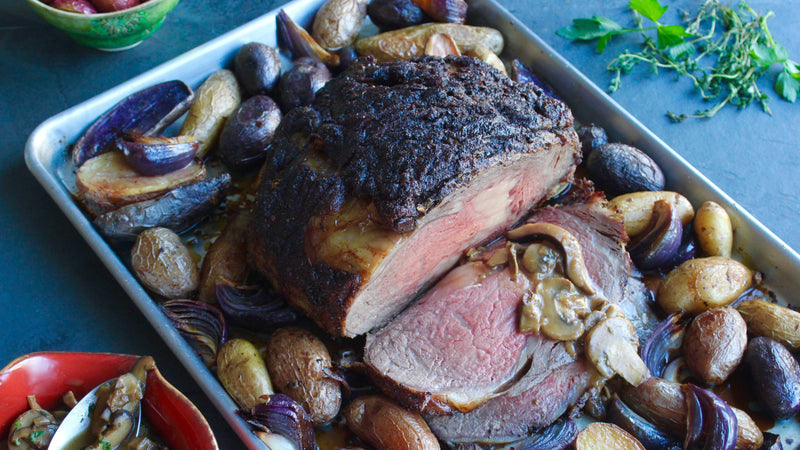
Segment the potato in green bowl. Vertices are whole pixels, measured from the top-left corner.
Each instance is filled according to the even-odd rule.
[[[33,10],[54,26],[63,31],[80,44],[102,50],[115,51],[132,48],[151,35],[160,28],[168,12],[174,8],[179,0],[147,0],[136,6],[130,8],[112,12],[102,12],[90,14],[85,14],[63,10],[46,4],[39,0],[26,0]]]

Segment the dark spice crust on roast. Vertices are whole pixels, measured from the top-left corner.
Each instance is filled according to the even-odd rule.
[[[457,188],[468,184],[483,168],[505,163],[512,155],[549,150],[554,134],[564,145],[575,139],[572,114],[565,104],[546,95],[532,83],[518,84],[479,60],[468,57],[424,57],[409,61],[377,64],[371,57],[362,58],[319,91],[312,107],[297,108],[287,114],[275,134],[262,173],[254,211],[255,225],[251,231],[250,255],[256,267],[280,287],[288,297],[299,296],[299,303],[329,331],[340,330],[348,307],[361,283],[359,274],[348,273],[308,259],[304,251],[304,229],[310,218],[337,209],[347,196],[369,199],[375,206],[379,222],[401,234],[413,231],[419,218]]]

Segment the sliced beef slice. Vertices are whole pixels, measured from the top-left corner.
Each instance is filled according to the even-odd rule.
[[[368,58],[361,59],[319,91],[313,106],[288,112],[276,133],[261,175],[249,241],[251,261],[295,304],[333,335],[357,336],[387,322],[455,264],[464,250],[497,237],[552,192],[554,186],[570,178],[581,155],[569,108],[529,83],[517,84],[472,57],[430,58],[379,64]]]
[[[457,442],[506,442],[521,438],[534,429],[549,425],[589,388],[590,376],[588,364],[582,354],[571,356],[563,342],[556,342],[536,334],[526,335],[518,331],[518,312],[522,295],[532,282],[522,275],[515,275],[511,269],[493,270],[482,262],[471,262],[453,270],[418,302],[407,309],[386,327],[367,335],[364,358],[378,386],[406,406],[426,413],[432,429],[442,439]],[[621,223],[604,208],[602,196],[593,194],[586,202],[538,209],[526,222],[546,222],[560,226],[574,235],[580,243],[585,264],[599,297],[621,306],[627,315],[627,302],[636,316],[647,315],[647,304],[641,303],[640,284],[628,289],[631,264],[623,245],[626,239]]]

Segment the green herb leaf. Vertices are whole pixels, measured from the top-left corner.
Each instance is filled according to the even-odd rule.
[[[663,6],[656,0],[630,0],[629,4],[630,8],[638,12],[652,21],[656,22],[661,18],[668,8],[667,6]]]
[[[696,49],[693,43],[684,41],[684,42],[677,44],[664,50],[671,59],[677,59],[684,56],[690,56],[696,53]]]
[[[662,49],[672,47],[683,43],[685,37],[689,37],[693,36],[692,34],[687,32],[681,25],[672,25],[668,26],[657,26],[658,47]]]
[[[771,114],[768,104],[769,96],[761,92],[757,82],[773,64],[780,63],[784,67],[773,87],[781,97],[793,103],[800,94],[800,65],[789,59],[789,52],[774,40],[769,31],[767,21],[774,13],[758,14],[744,0],[736,7],[724,6],[720,0],[705,0],[694,14],[685,13],[682,25],[667,25],[659,22],[667,8],[661,5],[658,0],[629,0],[629,6],[635,14],[636,28],[623,28],[613,21],[600,17],[573,20],[573,26],[560,30],[558,34],[571,39],[598,39],[597,49],[603,51],[612,37],[618,34],[636,32],[642,37],[639,51],[624,51],[608,64],[608,70],[614,73],[608,89],[613,92],[619,88],[622,75],[629,73],[639,64],[648,65],[654,72],[671,71],[680,77],[689,78],[701,99],[713,103],[709,108],[690,114],[667,113],[676,122],[691,118],[710,118],[728,104],[742,109],[753,103],[759,104],[764,112]],[[640,17],[645,17],[655,22],[655,26],[645,27]]]
[[[753,48],[750,53],[753,58],[760,67],[768,67],[776,63],[781,63],[785,61],[789,58],[789,53],[787,49],[781,45],[777,43],[773,45],[766,45],[758,42]]]
[[[800,94],[800,81],[786,70],[783,70],[778,76],[775,85],[775,89],[781,97],[792,103],[796,101],[798,94]]]
[[[622,26],[610,19],[600,16],[595,16],[590,19],[585,18],[573,19],[573,24],[567,27],[562,28],[556,31],[556,34],[562,37],[573,40],[590,40],[604,37],[609,34],[613,35],[623,30]]]

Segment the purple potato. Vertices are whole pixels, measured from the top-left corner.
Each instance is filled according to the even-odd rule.
[[[187,111],[194,97],[192,90],[182,81],[175,80],[159,84],[134,93],[122,100],[93,122],[73,146],[73,162],[76,168],[93,157],[111,150],[117,137],[123,134],[150,136],[158,134]]]
[[[251,42],[241,47],[234,58],[234,72],[246,96],[263,95],[268,95],[272,93],[280,77],[281,65],[278,53],[271,46],[256,42]]]
[[[800,365],[784,345],[766,337],[754,337],[749,342],[743,360],[748,368],[753,380],[752,388],[761,406],[775,419],[782,419],[794,416],[800,411]]]
[[[648,156],[640,150],[628,145],[617,143],[610,143],[595,149],[589,156],[586,162],[586,166],[591,177],[595,182],[606,194],[609,198],[627,193],[643,191],[662,191],[665,184],[665,177],[659,166]]]
[[[331,73],[324,64],[309,57],[303,57],[296,60],[293,68],[283,74],[280,80],[279,86],[280,96],[280,104],[282,109],[285,113],[296,107],[310,105],[314,101],[316,92],[324,86],[331,78]]]
[[[218,146],[219,155],[225,165],[232,170],[241,171],[251,169],[261,164],[266,156],[266,150],[272,139],[273,134],[281,121],[282,115],[279,107],[271,98],[263,95],[256,95],[244,101],[227,120],[220,135]]]
[[[384,30],[391,30],[420,24],[426,21],[430,20],[420,7],[415,5],[412,0],[371,0],[367,7],[367,13],[373,23],[377,25]]]

